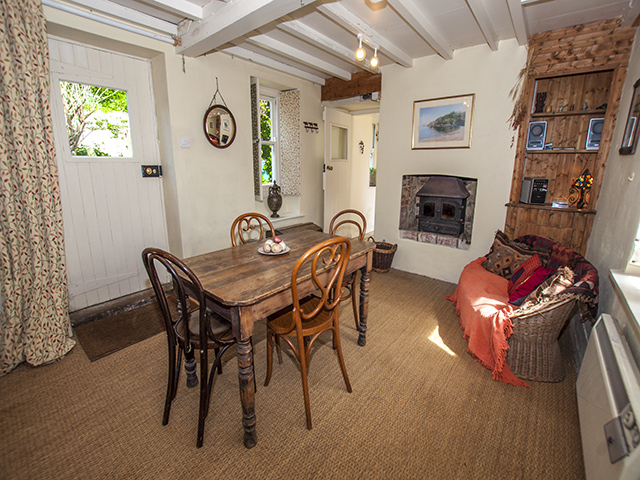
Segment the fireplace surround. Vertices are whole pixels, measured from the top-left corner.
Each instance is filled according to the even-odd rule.
[[[474,210],[477,187],[477,179],[444,175],[403,175],[400,220],[400,237],[423,243],[435,244],[462,249],[468,249],[471,243]]]

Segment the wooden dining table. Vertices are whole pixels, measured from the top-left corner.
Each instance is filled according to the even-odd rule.
[[[281,237],[290,251],[279,255],[267,255],[259,253],[258,249],[263,246],[263,242],[254,242],[207,253],[184,259],[185,263],[196,273],[206,293],[207,308],[230,321],[234,337],[237,341],[238,368],[245,448],[251,448],[257,444],[253,355],[251,340],[255,322],[292,304],[291,277],[295,263],[308,249],[333,236],[314,230],[307,229],[288,232]],[[364,346],[366,341],[368,302],[373,252],[376,246],[373,242],[351,239],[351,253],[345,276],[360,269],[361,275],[359,305],[358,345]],[[299,295],[304,296],[315,290],[309,275],[301,275],[298,280]]]

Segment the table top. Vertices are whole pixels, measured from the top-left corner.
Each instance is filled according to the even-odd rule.
[[[193,270],[210,296],[223,305],[230,306],[247,306],[256,304],[291,288],[291,276],[294,266],[301,256],[311,247],[333,236],[325,233],[312,230],[298,230],[282,235],[281,238],[290,249],[288,253],[280,255],[265,255],[258,253],[258,248],[264,245],[264,241],[248,243],[184,259],[185,263]],[[365,258],[367,254],[375,249],[375,243],[351,238],[351,252],[349,265],[353,268],[347,267],[347,272],[355,270],[354,265]]]

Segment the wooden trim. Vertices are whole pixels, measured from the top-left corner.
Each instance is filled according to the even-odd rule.
[[[350,81],[342,80],[334,77],[327,79],[321,89],[321,101],[329,101],[342,99],[356,97],[381,91],[381,74],[373,74],[366,71],[360,71],[353,74]]]

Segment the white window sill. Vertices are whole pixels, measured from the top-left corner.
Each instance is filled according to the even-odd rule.
[[[304,218],[306,214],[296,213],[290,213],[286,214],[279,214],[279,218],[274,218],[269,215],[266,215],[269,219],[274,225],[298,218]]]
[[[628,268],[624,271],[620,270],[610,270],[610,276],[613,285],[625,309],[640,327],[640,268],[634,267]]]

